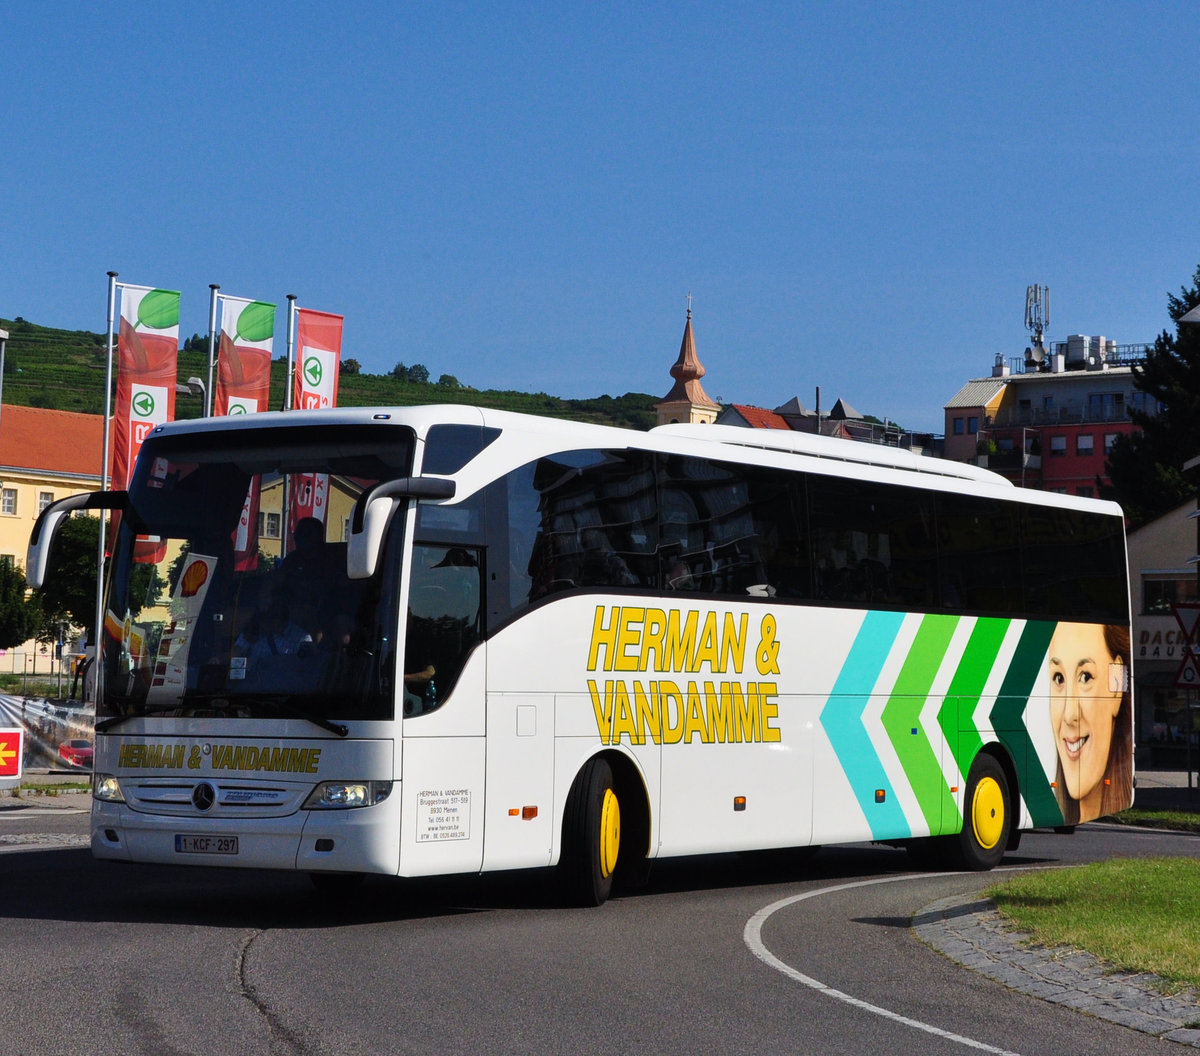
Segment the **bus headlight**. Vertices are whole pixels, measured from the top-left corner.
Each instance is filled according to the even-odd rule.
[[[109,802],[123,803],[125,800],[116,775],[97,773],[93,775],[93,797],[98,800]]]
[[[304,809],[351,809],[369,806],[382,802],[390,795],[393,783],[389,781],[369,781],[353,782],[325,781],[316,786],[303,805]]]

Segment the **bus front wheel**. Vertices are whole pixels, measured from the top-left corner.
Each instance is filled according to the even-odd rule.
[[[977,871],[990,870],[999,864],[1008,846],[1012,823],[1010,793],[1007,778],[1000,763],[991,755],[981,753],[972,765],[966,788],[962,829],[957,839],[957,855],[963,868]]]
[[[620,847],[620,806],[615,790],[611,766],[602,758],[592,758],[582,769],[571,788],[564,815],[562,851],[560,865],[565,892],[571,903],[587,906],[600,906],[610,895]]]

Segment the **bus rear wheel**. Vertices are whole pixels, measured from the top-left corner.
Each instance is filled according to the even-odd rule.
[[[565,894],[571,903],[586,906],[597,906],[605,902],[611,893],[620,847],[620,806],[615,789],[611,766],[603,758],[592,758],[582,769],[571,788],[564,814],[562,850],[560,866]]]
[[[1008,846],[1012,822],[1010,792],[1007,778],[1000,763],[991,755],[979,754],[971,768],[966,788],[963,824],[957,839],[956,855],[962,868],[977,871],[990,870],[999,864]]]

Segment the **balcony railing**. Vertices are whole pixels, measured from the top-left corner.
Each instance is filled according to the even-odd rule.
[[[987,453],[981,453],[977,459],[977,465],[996,471],[1014,471],[1022,469],[1032,470],[1041,468],[1042,456],[1038,454],[1024,454],[1024,462],[1022,466],[1022,453],[1018,450]]]
[[[1019,409],[1015,411],[1004,411],[985,419],[985,427],[990,428],[1039,427],[1058,425],[1104,423],[1129,423],[1128,407],[1123,406],[1110,408],[1093,408],[1071,407],[1048,409]]]

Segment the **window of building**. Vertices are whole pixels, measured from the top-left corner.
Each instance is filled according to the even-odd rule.
[[[277,512],[265,511],[260,511],[258,530],[261,538],[280,539],[281,531],[281,514]]]
[[[1090,485],[1077,486],[1076,494],[1081,497],[1094,497],[1094,487]]]
[[[961,417],[957,417],[953,419],[953,431],[954,435],[963,435],[964,431],[964,419]]]
[[[1066,455],[1066,437],[1062,435],[1050,437],[1050,453],[1052,457],[1061,457]]]
[[[13,515],[17,514],[17,491],[13,488],[4,488],[0,490],[0,514]]]
[[[53,503],[54,499],[54,493],[49,491],[40,491],[38,499],[38,512],[40,513]]]
[[[1143,579],[1143,615],[1171,615],[1173,605],[1193,603],[1199,600],[1196,579],[1190,575],[1177,578],[1157,579]]]
[[[1076,438],[1076,455],[1089,456],[1093,454],[1094,450],[1094,437],[1090,434],[1079,434]]]
[[[979,420],[977,416],[970,416],[967,421],[967,428],[969,436],[977,434]]]
[[[1117,393],[1094,393],[1088,395],[1088,413],[1090,419],[1108,421],[1117,420],[1125,417],[1124,394],[1117,391]]]
[[[1105,455],[1109,455],[1112,451],[1117,438],[1119,434],[1115,433],[1106,433],[1103,440],[1104,446],[1104,451]]]

